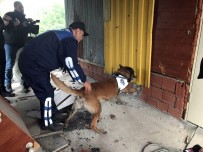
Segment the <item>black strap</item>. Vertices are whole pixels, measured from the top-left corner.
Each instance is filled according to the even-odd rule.
[[[200,64],[200,71],[198,76],[197,79],[203,79],[203,57]]]
[[[63,99],[58,105],[55,105],[58,107],[60,105],[72,95],[69,95]]]

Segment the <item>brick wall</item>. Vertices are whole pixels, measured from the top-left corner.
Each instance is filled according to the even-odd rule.
[[[103,79],[108,77],[108,75],[104,73],[104,67],[93,64],[85,61],[81,59],[79,59],[79,63],[83,69],[84,73],[88,76],[94,79],[99,81],[103,80]]]
[[[151,73],[151,84],[150,88],[142,88],[142,92],[140,96],[143,101],[151,105],[164,112],[168,113],[173,116],[179,119],[184,117],[185,114],[186,104],[188,100],[188,93],[189,89],[188,85],[183,82],[177,80],[172,78],[157,74],[153,73]],[[80,58],[79,63],[83,69],[86,75],[96,80],[100,81],[110,76],[104,73],[104,68],[100,66],[89,63],[81,59]]]
[[[172,78],[157,74],[153,73],[151,73],[151,84],[150,88],[142,88],[141,99],[151,105],[164,112],[168,113],[177,118],[183,118],[185,114],[186,105],[188,100],[188,93],[189,89],[188,85],[183,82],[177,80]]]

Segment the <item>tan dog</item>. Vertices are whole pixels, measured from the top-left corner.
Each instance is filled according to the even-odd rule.
[[[66,86],[62,81],[58,79],[55,75],[51,74],[51,78],[58,88],[67,93],[70,93],[78,96],[76,99],[77,103],[76,101],[73,106],[73,110],[66,122],[67,125],[69,121],[78,109],[82,106],[84,106],[93,116],[90,128],[96,132],[101,134],[105,134],[107,132],[105,131],[97,128],[97,122],[99,119],[101,111],[101,105],[100,101],[101,99],[108,100],[116,96],[120,103],[121,102],[120,98],[118,98],[119,93],[127,89],[127,92],[135,92],[135,89],[131,90],[129,90],[130,81],[134,79],[135,78],[134,71],[132,68],[125,66],[120,65],[120,67],[117,71],[113,73],[113,76],[109,78],[102,81],[91,83],[92,91],[89,93],[85,93],[85,89],[83,86],[82,88],[78,90],[72,89]]]

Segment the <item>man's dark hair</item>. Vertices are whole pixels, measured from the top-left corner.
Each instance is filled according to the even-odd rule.
[[[15,1],[14,4],[14,8],[16,8],[19,4],[23,4],[19,1]]]

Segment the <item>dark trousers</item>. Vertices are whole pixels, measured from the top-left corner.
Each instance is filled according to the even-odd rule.
[[[45,117],[44,116],[44,112],[45,102],[46,98],[51,97],[52,99],[52,114],[54,114],[58,111],[56,107],[56,105],[53,99],[54,97],[54,89],[51,84],[50,81],[50,72],[45,70],[41,68],[34,62],[30,61],[31,60],[26,61],[26,59],[21,56],[22,54],[19,56],[18,65],[20,70],[22,74],[22,78],[26,83],[26,84],[32,88],[36,96],[39,100],[40,102],[41,118]]]
[[[6,65],[5,56],[5,51],[3,46],[1,47],[0,48],[0,92],[5,90],[4,84],[5,74],[5,63]]]
[[[199,79],[203,79],[203,57],[200,64],[200,69],[199,74],[197,78]]]
[[[4,81],[5,85],[11,85],[12,73],[13,65],[14,67],[17,52],[20,48],[21,47],[17,47],[7,44],[4,45],[5,51],[5,57],[6,61],[5,72],[5,79]]]

